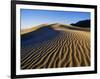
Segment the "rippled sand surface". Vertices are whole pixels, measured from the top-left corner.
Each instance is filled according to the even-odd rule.
[[[76,28],[74,26],[70,26],[57,24],[52,24],[54,25],[49,25],[46,27],[40,28],[30,33],[25,34],[21,35],[22,37],[21,42],[22,40],[21,47],[21,69],[32,69],[49,68],[53,68],[70,67],[77,67],[86,66],[90,66],[91,61],[90,60],[90,31],[86,29]],[[42,29],[44,30],[41,30]]]

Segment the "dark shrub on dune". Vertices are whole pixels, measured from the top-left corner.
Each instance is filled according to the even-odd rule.
[[[90,27],[90,20],[82,20],[84,21],[80,21],[74,24],[72,23],[71,25],[79,27],[88,28]]]

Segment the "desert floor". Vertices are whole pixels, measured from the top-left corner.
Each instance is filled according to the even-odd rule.
[[[38,28],[34,30],[28,31],[28,33],[22,34],[21,37],[21,69],[31,69],[48,68],[55,68],[72,67],[77,67],[86,66],[90,66],[91,63],[90,58],[90,30],[86,28],[81,28],[73,26],[68,25],[56,24],[53,24],[49,25],[45,25]]]

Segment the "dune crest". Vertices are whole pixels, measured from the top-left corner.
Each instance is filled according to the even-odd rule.
[[[21,31],[21,35],[28,33],[29,33],[38,29],[41,27],[47,26],[47,24],[41,24],[41,25],[30,27],[32,28],[22,29]]]

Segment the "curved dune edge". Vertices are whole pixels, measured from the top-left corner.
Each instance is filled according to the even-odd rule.
[[[86,66],[90,66],[91,62],[90,61],[90,32],[79,30],[66,29],[62,28],[58,27],[60,28],[53,28],[58,31],[59,31],[59,35],[53,39],[52,40],[48,40],[41,43],[38,43],[38,45],[32,47],[22,48],[21,51],[22,55],[21,53],[21,69],[31,69],[48,68],[52,68],[69,67],[77,67]]]
[[[41,25],[30,27],[32,28],[22,29],[21,31],[21,35],[23,35],[29,33],[38,29],[41,27],[44,27],[48,25],[49,24],[41,24]]]

